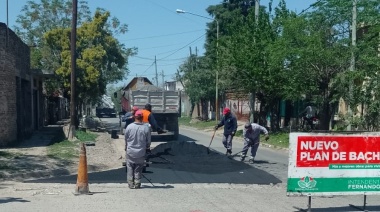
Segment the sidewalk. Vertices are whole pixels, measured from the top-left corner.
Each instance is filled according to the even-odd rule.
[[[48,125],[37,131],[33,132],[32,136],[29,138],[22,141],[18,144],[13,147],[22,148],[41,147],[45,147],[58,140],[64,138],[63,125]]]

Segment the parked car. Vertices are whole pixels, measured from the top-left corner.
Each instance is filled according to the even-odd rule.
[[[96,108],[96,116],[100,118],[105,117],[110,117],[115,118],[117,117],[116,113],[117,114],[115,109],[113,108]]]

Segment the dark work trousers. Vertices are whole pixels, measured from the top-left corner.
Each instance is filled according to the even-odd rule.
[[[233,137],[230,133],[230,135],[224,135],[223,133],[223,138],[222,142],[224,146],[227,150],[231,150],[232,148],[232,141]]]
[[[136,159],[135,158],[131,159],[128,158],[126,161],[127,172],[127,176],[128,184],[134,184],[141,183],[142,171],[144,167],[144,161],[145,157]]]
[[[242,152],[242,156],[246,156],[247,153],[249,148],[251,148],[251,156],[254,158],[256,155],[256,153],[258,149],[260,142],[258,142],[254,143],[250,138],[249,141],[245,140],[244,145]]]

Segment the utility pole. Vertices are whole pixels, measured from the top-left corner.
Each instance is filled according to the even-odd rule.
[[[68,136],[70,140],[73,140],[75,136],[77,112],[76,107],[76,41],[77,19],[77,6],[78,2],[77,0],[73,0],[72,3],[72,21],[71,42],[71,91],[70,96],[71,94],[70,113],[70,132]]]
[[[192,51],[191,47],[189,47],[190,53],[190,58],[189,63],[192,73],[194,71],[193,66],[193,62]]]
[[[220,115],[219,115],[218,96],[219,93],[218,93],[219,69],[219,60],[218,56],[219,52],[218,46],[219,38],[219,21],[215,18],[211,18],[204,16],[196,14],[179,9],[177,9],[176,12],[179,13],[185,13],[200,17],[212,20],[216,22],[217,31],[216,36],[216,57],[217,55],[216,64],[216,69],[215,88],[215,117],[217,124]]]
[[[259,1],[261,0],[255,0],[255,19],[256,25],[258,25],[259,17],[259,12],[260,2]]]
[[[215,120],[217,124],[219,119],[220,120],[219,103],[218,95],[219,95],[218,89],[219,77],[219,44],[219,21],[217,19],[213,19],[216,21],[217,25],[217,35],[216,46],[217,62],[216,79],[216,99],[215,103],[216,111],[215,109],[216,114],[215,115]]]
[[[164,70],[161,71],[162,81],[162,85],[164,91],[165,89],[165,83],[164,79],[165,75],[164,74]]]
[[[6,39],[6,47],[8,47],[9,43],[9,15],[8,4],[8,0],[6,2],[6,19],[7,23],[6,26],[7,24]]]
[[[254,88],[250,96],[250,100],[251,108],[252,112],[250,118],[250,122],[254,122],[255,115],[255,111],[256,89]],[[259,14],[260,2],[259,0],[255,0],[255,32],[259,31],[258,30],[259,22]],[[256,40],[253,41],[256,43]],[[257,84],[253,85],[256,86],[256,85]]]
[[[355,70],[355,62],[356,64],[355,57],[355,49],[356,43],[357,23],[357,0],[353,0],[352,18],[351,35],[352,41],[351,58],[350,67],[350,71],[354,72]],[[353,112],[351,108],[351,104],[353,97],[353,83],[351,82],[349,86],[349,93],[348,110],[349,122],[347,128],[348,132],[352,130],[351,122],[353,117]]]
[[[198,67],[197,65],[198,61],[197,62],[198,58],[198,50],[196,46],[195,51],[195,67],[196,71]]]
[[[157,68],[157,64],[156,55],[155,58],[155,70],[156,78],[155,76],[156,83],[157,88],[158,86],[158,75]]]

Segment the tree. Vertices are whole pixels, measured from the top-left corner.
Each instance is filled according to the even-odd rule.
[[[368,25],[362,27],[359,29],[360,35],[358,41],[358,49],[360,49],[360,54],[358,54],[356,67],[358,72],[355,76],[356,81],[360,89],[356,89],[356,93],[360,103],[361,103],[361,111],[359,111],[361,115],[361,119],[359,123],[363,129],[374,131],[379,130],[380,122],[380,89],[379,85],[380,79],[379,73],[380,69],[380,53],[379,49],[380,41],[380,25]]]
[[[221,67],[221,76],[220,84],[223,90],[238,90],[248,94],[252,93],[253,98],[259,98],[262,106],[274,107],[281,98],[281,86],[272,86],[278,81],[282,74],[273,70],[274,67],[270,65],[270,50],[269,46],[276,38],[276,34],[272,27],[269,14],[264,7],[260,7],[259,23],[256,22],[254,5],[246,1],[226,1],[221,5],[209,7],[208,11],[216,16],[222,25],[222,35],[220,38],[220,58],[219,63]],[[253,106],[250,114],[254,114]],[[210,47],[207,51],[211,52],[213,51]],[[277,114],[276,111],[271,114]],[[253,100],[250,104],[253,105]],[[205,45],[207,47],[212,45]]]
[[[215,101],[215,73],[210,67],[206,57],[196,57],[195,55],[191,55],[180,67],[177,76],[177,80],[181,81],[184,85],[186,94],[188,95],[192,104],[192,112],[196,103],[201,103],[202,107],[202,119],[207,120],[208,118],[208,103],[210,100],[211,104]]]
[[[44,34],[56,28],[68,28],[71,26],[72,6],[72,1],[68,0],[41,0],[39,4],[34,1],[28,1],[26,5],[22,8],[21,13],[17,18],[16,23],[18,24],[15,29],[16,34],[28,45],[33,47],[31,50],[31,66],[34,68],[38,68],[50,71],[53,71],[57,64],[54,55],[49,55],[50,51],[46,51],[43,39]],[[91,13],[86,1],[79,1],[78,22],[80,24],[85,21],[89,21],[91,18]]]
[[[44,39],[44,35],[49,32],[56,29],[67,29],[71,27],[72,9],[72,0],[41,0],[40,2],[34,1],[28,1],[21,11],[21,12],[16,21],[15,32],[24,42],[30,46],[34,46],[31,49],[31,67],[54,73],[61,67],[61,53],[59,49],[51,49]],[[78,14],[78,26],[82,25],[83,23],[91,21],[91,13],[86,1],[79,1]],[[127,25],[121,23],[117,18],[113,17],[105,25],[109,32],[113,31],[114,34],[123,33],[127,32]],[[61,78],[57,77],[52,79],[47,80],[45,85],[47,92],[47,96],[58,91],[62,92],[63,82]],[[126,49],[125,55],[131,54],[135,49]],[[120,79],[120,74],[112,77],[114,79]]]
[[[354,119],[350,117],[345,117],[347,122],[356,122],[355,125],[360,124],[364,120],[365,129],[375,129],[377,124],[373,121],[380,119],[379,114],[375,112],[380,104],[377,100],[376,95],[377,85],[377,77],[378,65],[373,61],[378,61],[376,48],[374,48],[378,43],[378,39],[370,39],[377,37],[379,31],[377,27],[380,16],[380,2],[375,0],[365,0],[357,1],[357,33],[356,31],[358,42],[356,46],[351,45],[351,33],[353,1],[323,0],[315,5],[315,11],[309,15],[323,19],[331,26],[331,31],[335,38],[341,42],[343,46],[349,47],[348,52],[353,52],[355,56],[355,71],[353,72],[347,70],[340,74],[337,97],[344,99],[346,103],[350,105],[353,111]],[[346,90],[349,84],[353,84],[351,93]],[[369,34],[363,33],[367,27],[371,28]],[[361,105],[362,110],[358,112],[357,105]],[[367,106],[369,114],[364,113]],[[351,61],[348,58],[347,62]]]
[[[93,100],[97,100],[101,95],[105,94],[107,84],[116,82],[124,77],[127,73],[126,64],[127,59],[132,53],[132,49],[127,49],[115,39],[107,24],[111,13],[100,10],[97,10],[91,22],[84,22],[77,30],[77,90],[79,103],[87,99]],[[57,53],[59,67],[55,71],[62,81],[65,89],[69,90],[70,86],[70,77],[71,73],[70,66],[71,61],[70,46],[70,34],[71,30],[68,28],[57,28],[46,33],[44,37],[46,44],[52,51]]]

